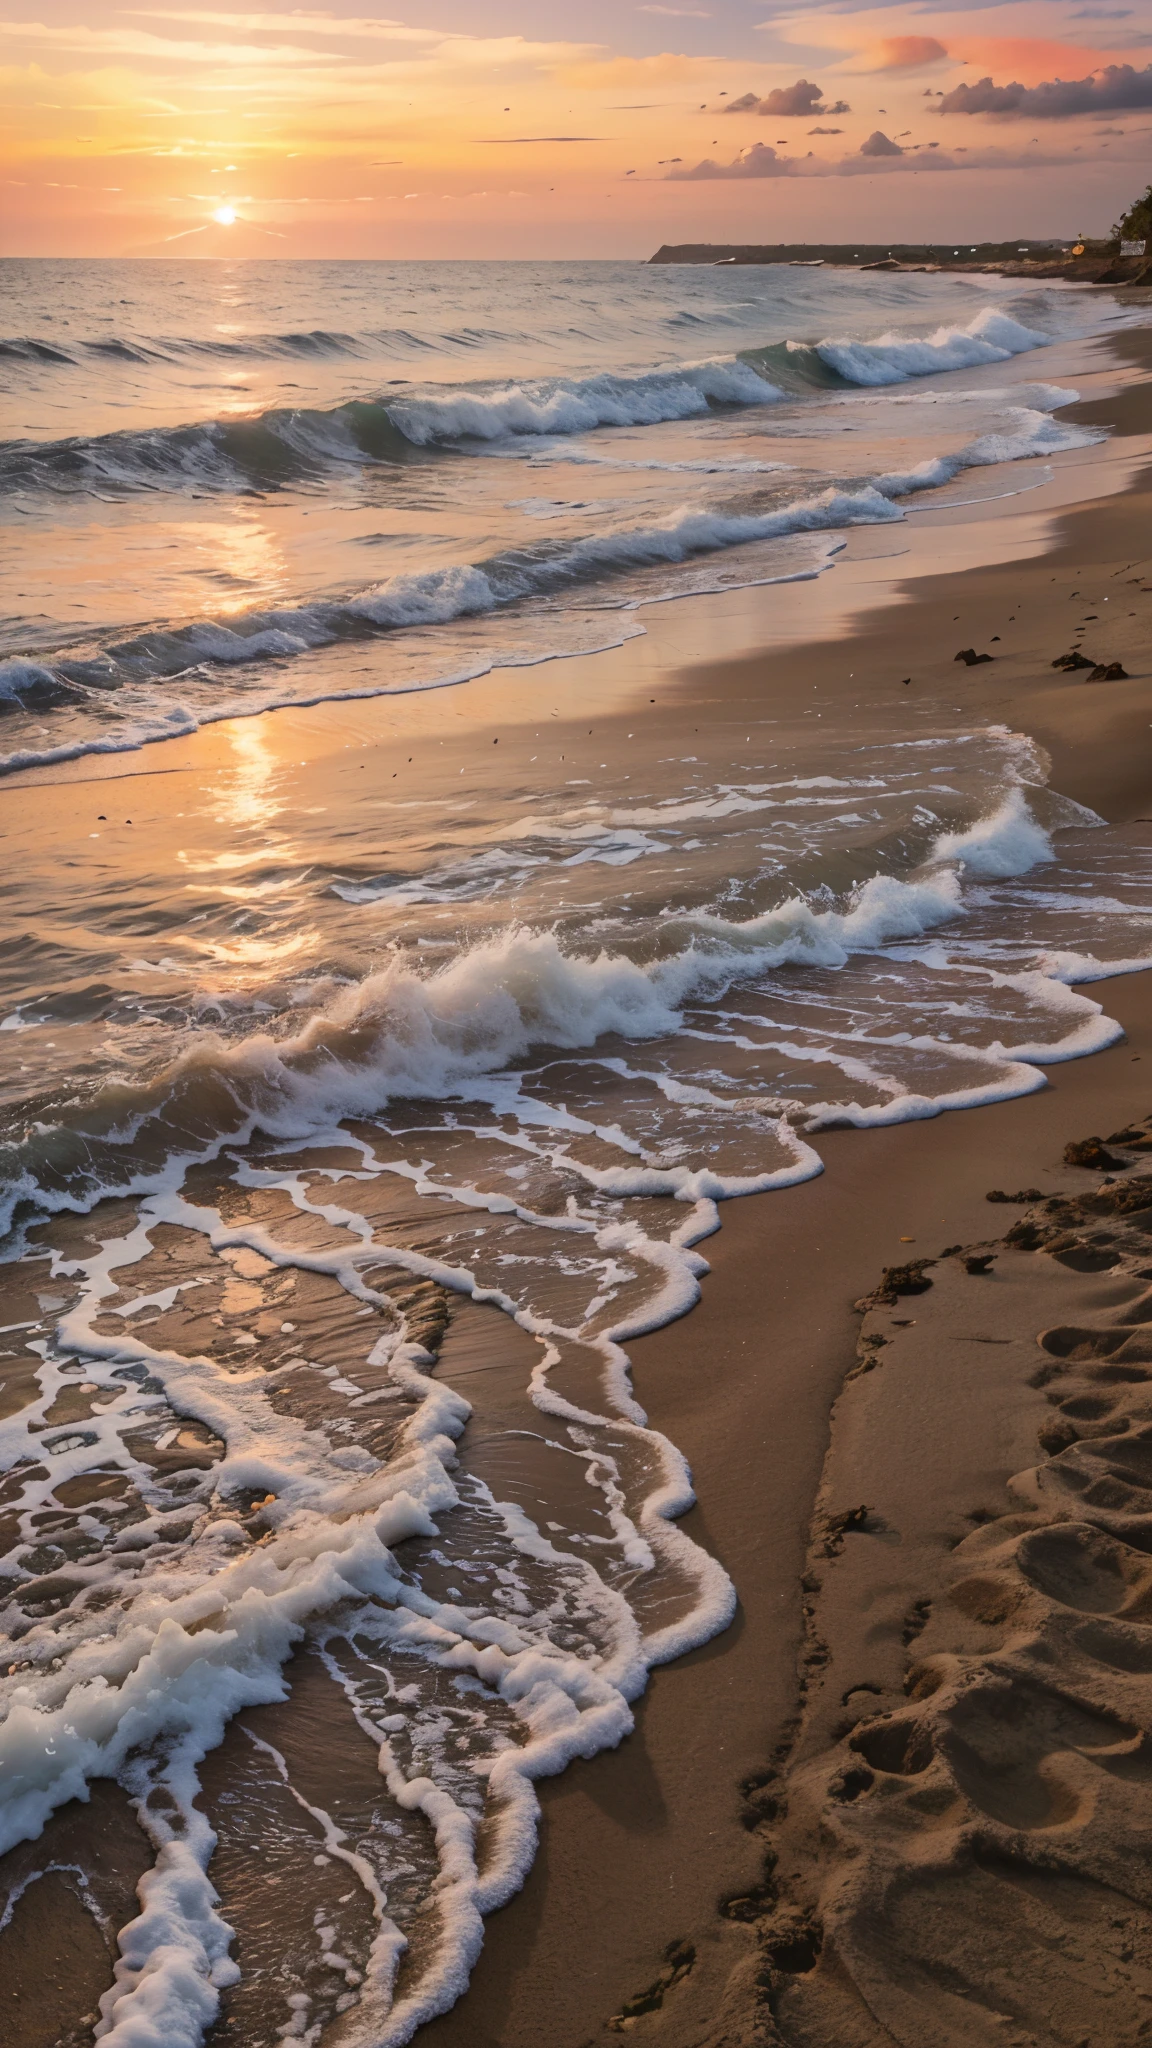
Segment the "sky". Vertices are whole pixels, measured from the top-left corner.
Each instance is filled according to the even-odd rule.
[[[801,7],[742,0],[421,0],[394,15],[304,7],[243,10],[193,0],[0,0],[0,254],[26,256],[645,257],[663,242],[954,240],[1103,234],[1152,178],[1152,0],[1016,0],[895,7],[813,0]]]

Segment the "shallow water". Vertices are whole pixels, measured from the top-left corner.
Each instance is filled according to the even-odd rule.
[[[59,1846],[89,1780],[116,1779],[135,1803],[146,1873],[103,2006],[105,2041],[397,2043],[464,1990],[488,1913],[520,1884],[535,1852],[535,1778],[624,1738],[649,1669],[724,1629],[736,1597],[725,1570],[675,1526],[692,1493],[682,1456],[638,1410],[628,1382],[627,1341],[692,1306],[719,1199],[811,1177],[829,1124],[878,1124],[1019,1094],[1116,1035],[1092,983],[1152,958],[1148,855],[1053,789],[1030,742],[937,706],[783,716],[767,701],[737,734],[595,720],[566,762],[549,735],[437,755],[454,692],[431,700],[418,756],[301,781],[255,717],[235,723],[221,772],[76,784],[74,838],[46,844],[30,825],[11,860],[0,982],[5,1243],[0,1440],[9,1667],[2,1677],[0,1849],[37,1840],[101,1927],[98,1879]],[[1047,341],[1116,315],[1112,303],[955,278],[824,278],[579,266],[497,267],[203,266],[156,284],[157,265],[123,266],[121,305],[96,266],[35,265],[23,304],[33,346],[10,358],[9,504],[29,597],[9,640],[11,758],[113,748],[263,703],[389,692],[640,632],[645,604],[699,587],[817,573],[847,519],[894,520],[911,484],[948,493],[963,449],[996,495],[1086,435],[1051,418],[1071,393],[1032,376]],[[388,571],[353,572],[386,508]],[[224,398],[262,417],[243,445],[223,430]],[[578,713],[562,663],[544,671],[573,731]],[[349,442],[348,406],[365,402],[376,443]],[[490,594],[472,615],[445,596],[478,577]],[[824,505],[814,539],[797,508]]]

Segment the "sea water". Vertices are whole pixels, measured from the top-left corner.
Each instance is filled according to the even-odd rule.
[[[0,470],[10,598],[0,661],[0,768],[119,754],[235,719],[235,772],[191,793],[128,887],[95,822],[83,863],[31,842],[12,860],[0,986],[5,1389],[0,1427],[7,1669],[0,1676],[0,1850],[39,1839],[96,1778],[114,1778],[134,1804],[150,1861],[100,2014],[102,2040],[194,2048],[223,2013],[232,2042],[400,2043],[465,1990],[488,1914],[522,1883],[536,1849],[535,1779],[624,1739],[649,1670],[724,1630],[740,1589],[676,1524],[693,1495],[685,1460],[634,1399],[627,1342],[692,1307],[722,1200],[787,1187],[820,1171],[820,1131],[921,1117],[1042,1088],[1046,1066],[1105,1046],[1117,1033],[1092,985],[1152,958],[1152,877],[1140,852],[1047,782],[1043,755],[1005,726],[841,704],[835,722],[749,717],[747,738],[612,751],[578,776],[549,756],[299,808],[262,741],[259,711],[438,689],[440,705],[498,669],[525,669],[573,719],[580,657],[645,633],[653,605],[831,576],[847,528],[898,523],[914,502],[1028,490],[1097,434],[1055,416],[1076,394],[1044,360],[1122,317],[1111,298],[982,277],[619,265],[54,263],[7,263]],[[99,1913],[98,1873],[81,1871],[80,1901]]]
[[[8,263],[0,271],[12,333],[0,339],[0,470],[9,598],[0,638],[0,766],[130,746],[239,712],[323,694],[311,656],[337,644],[349,665],[366,642],[379,641],[368,691],[410,689],[610,644],[636,631],[650,602],[741,581],[814,573],[851,526],[898,520],[904,504],[973,470],[1082,446],[1086,433],[1051,417],[1068,395],[1044,377],[1045,344],[1116,321],[1115,301],[988,277],[594,264]]]

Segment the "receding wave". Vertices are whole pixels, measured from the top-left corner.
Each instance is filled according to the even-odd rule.
[[[0,360],[19,361],[42,364],[74,365],[77,359],[62,348],[31,337],[0,337]]]
[[[858,491],[830,490],[815,498],[760,513],[730,513],[687,507],[649,525],[495,554],[479,562],[404,574],[337,600],[323,600],[230,616],[227,624],[212,619],[151,629],[137,637],[109,644],[96,655],[63,656],[49,664],[16,657],[0,660],[0,703],[49,701],[54,686],[69,699],[85,689],[108,691],[123,683],[175,676],[204,663],[224,666],[301,654],[337,641],[407,628],[441,625],[523,600],[578,589],[606,578],[744,544],[871,523],[902,516],[880,490],[868,487]]]

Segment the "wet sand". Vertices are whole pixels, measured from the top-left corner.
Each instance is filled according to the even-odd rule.
[[[741,1616],[725,1637],[654,1676],[629,1744],[540,1788],[546,1820],[541,1854],[521,1897],[492,1921],[468,1998],[425,2037],[466,2048],[525,2048],[545,2037],[558,2048],[619,2037],[610,2020],[674,1972],[664,1952],[688,1941],[697,1960],[650,2015],[638,2014],[627,2029],[675,2047],[763,2039],[756,1917],[733,1919],[721,1902],[756,1894],[768,1845],[760,1812],[740,1790],[769,1771],[797,1709],[805,1555],[827,1442],[829,1412],[855,1360],[859,1320],[852,1307],[888,1265],[987,1237],[1000,1212],[983,1200],[989,1187],[1058,1186],[1064,1143],[1088,1132],[1111,1131],[1151,1105],[1133,1063],[1152,1064],[1152,988],[1141,974],[1094,990],[1127,1038],[1096,1057],[1049,1070],[1050,1089],[1021,1101],[880,1131],[822,1133],[823,1177],[793,1192],[726,1205],[702,1304],[689,1319],[632,1347],[637,1391],[651,1415],[686,1450],[701,1502],[685,1525],[722,1558],[740,1590]],[[957,671],[966,706],[1034,734],[1052,755],[1052,784],[1115,820],[1136,819],[1152,798],[1151,597],[1147,597],[1152,492],[1144,483],[1071,515],[1048,555],[915,583],[907,606],[864,618],[851,650],[870,696],[944,683],[957,646],[1002,644],[993,664]],[[683,685],[708,717],[817,680],[823,693],[845,686],[843,646],[835,643],[686,673]],[[1128,667],[1132,682],[1090,686],[1050,670],[1086,611],[1104,612],[1105,595],[1125,617],[1108,621],[1100,650]],[[1152,427],[1152,386],[1085,413],[1139,435]],[[764,1320],[765,1274],[771,1274],[772,1321]]]
[[[1128,1040],[1094,1058],[1054,1069],[1042,1095],[900,1128],[821,1136],[826,1173],[783,1199],[768,1196],[726,1205],[722,1230],[706,1247],[712,1273],[692,1317],[631,1347],[639,1400],[686,1453],[702,1504],[687,1518],[691,1533],[717,1553],[736,1582],[742,1607],[734,1626],[709,1646],[658,1672],[639,1707],[636,1734],[619,1749],[540,1787],[545,1816],[541,1852],[522,1895],[491,1920],[471,1991],[421,2037],[472,2048],[577,2048],[619,2036],[612,2018],[669,2045],[765,2040],[765,1932],[777,1910],[763,1881],[771,1841],[765,1797],[752,1797],[786,1741],[797,1713],[803,1573],[827,1445],[830,1411],[856,1361],[859,1320],[851,1304],[874,1286],[883,1267],[991,1235],[986,1189],[1064,1186],[1067,1139],[1121,1126],[1151,1105],[1141,1098],[1133,1061],[1152,1062],[1152,997],[1145,976],[1103,984],[1096,992]],[[858,535],[824,613],[841,637],[810,643],[811,591],[771,593],[779,647],[750,656],[763,598],[758,593],[667,608],[647,639],[595,661],[491,680],[466,691],[275,716],[207,730],[189,742],[22,777],[4,792],[12,840],[30,835],[79,859],[89,830],[86,808],[129,796],[101,857],[149,868],[169,843],[181,782],[196,788],[239,763],[258,776],[261,748],[279,765],[302,755],[294,780],[298,802],[359,801],[417,765],[424,796],[488,772],[476,735],[502,747],[501,776],[541,747],[592,773],[604,747],[626,745],[645,711],[661,749],[702,732],[725,742],[767,705],[784,717],[834,716],[839,702],[929,718],[937,702],[1032,733],[1052,756],[1052,783],[1144,835],[1151,729],[1149,493],[1139,473],[1152,434],[1152,385],[1134,383],[1077,415],[1108,421],[1119,437],[1098,457],[1116,493],[1062,517],[1054,509],[1012,509],[1014,549],[1008,563],[972,560],[997,544],[949,510],[917,512],[910,522],[919,559],[934,549],[954,572],[898,583],[898,560],[880,575]],[[1082,643],[1092,657],[1122,661],[1130,682],[1091,684],[1053,672],[1087,613]],[[795,1914],[810,1913],[807,1847],[796,1847]],[[708,644],[724,661],[684,660],[668,668],[683,622],[684,654]],[[588,709],[579,726],[561,714],[577,688]],[[1120,348],[1145,369],[1152,353],[1133,335]],[[993,653],[973,669],[953,661],[959,647]],[[774,1315],[764,1323],[765,1273],[771,1274]]]
[[[766,1196],[725,1206],[722,1232],[705,1247],[712,1268],[700,1307],[686,1321],[633,1346],[637,1394],[688,1455],[701,1503],[684,1524],[723,1559],[740,1592],[740,1619],[724,1637],[654,1676],[627,1745],[540,1787],[545,1819],[541,1854],[522,1895],[492,1921],[468,1999],[425,2037],[485,2048],[619,2038],[605,2023],[659,1978],[666,1946],[686,1939],[696,1946],[697,1966],[657,2016],[636,2021],[637,2036],[674,2044],[742,2042],[736,2016],[751,2020],[757,2004],[738,1976],[732,2022],[713,2023],[731,1971],[758,1953],[753,1922],[733,1921],[717,1908],[725,1898],[746,1898],[762,1882],[767,1839],[741,1788],[770,1770],[798,1706],[797,1663],[803,1640],[801,1577],[828,1438],[828,1415],[855,1360],[860,1319],[852,1305],[876,1285],[885,1266],[985,1239],[1017,1216],[985,1203],[989,1188],[1058,1187],[1067,1140],[1120,1127],[1137,1110],[1152,1109],[1152,987],[1146,974],[1107,984],[1107,1008],[1124,1025],[1127,1040],[1097,1056],[1052,1070],[1049,1090],[1020,1101],[873,1132],[823,1133],[824,1175],[781,1200]],[[914,1418],[909,1418],[908,1464],[919,1459]],[[763,1317],[766,1274],[774,1301],[770,1326]],[[869,1499],[869,1473],[856,1472],[856,1492]],[[920,1590],[910,1578],[907,1606]]]

